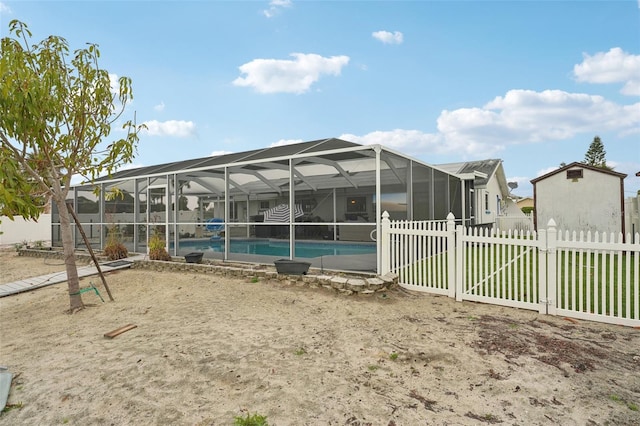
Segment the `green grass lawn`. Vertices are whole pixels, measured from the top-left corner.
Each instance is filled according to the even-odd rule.
[[[640,292],[640,270],[637,253],[619,252],[585,252],[559,249],[557,253],[556,274],[556,295],[549,295],[550,299],[557,300],[557,308],[639,320],[638,296]],[[539,263],[541,258],[536,248],[532,247],[498,244],[470,243],[466,248],[463,268],[466,282],[465,293],[488,297],[535,303],[539,300]],[[418,283],[423,286],[438,288],[448,288],[447,253],[441,252],[418,260],[397,271],[402,281]],[[418,256],[406,256],[405,264],[412,258]]]
[[[625,318],[640,319],[636,314],[638,307],[638,296],[640,292],[640,282],[637,253],[617,253],[613,254],[560,251],[558,255],[557,283],[559,308],[583,311],[606,315],[612,315]]]

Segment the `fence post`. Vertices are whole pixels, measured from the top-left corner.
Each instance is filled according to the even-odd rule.
[[[382,215],[381,228],[380,244],[381,252],[381,275],[384,275],[390,272],[390,221],[388,212],[384,211]]]
[[[464,243],[462,240],[463,235],[467,232],[467,228],[461,224],[456,227],[456,258],[455,291],[455,295],[456,301],[463,301],[463,291],[466,269],[465,271],[466,261],[464,255]]]
[[[448,279],[447,288],[449,297],[455,297],[456,281],[456,247],[455,224],[455,215],[451,212],[446,216],[447,222],[446,226],[447,234],[447,275]]]
[[[548,223],[547,238],[547,308],[547,313],[551,315],[556,315],[557,309],[557,289],[556,291],[557,283],[557,232],[555,220],[550,219]]]
[[[548,260],[547,251],[547,231],[544,229],[540,229],[538,233],[538,240],[537,251],[538,265],[537,269],[538,279],[538,296],[539,314],[547,314],[547,264]]]

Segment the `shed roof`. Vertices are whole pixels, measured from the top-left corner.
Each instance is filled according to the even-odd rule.
[[[616,172],[612,170],[607,169],[578,162],[573,162],[536,178],[531,180],[530,182],[535,185],[536,183],[559,173],[561,173],[569,169],[581,168],[617,177],[623,180],[627,175],[623,173]]]

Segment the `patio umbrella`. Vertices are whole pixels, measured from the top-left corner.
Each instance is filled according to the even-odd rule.
[[[264,214],[264,222],[279,222],[288,223],[290,218],[290,209],[288,204],[281,204],[277,206],[265,211]],[[299,205],[294,205],[294,217],[297,218],[303,216],[304,214],[302,207]]]

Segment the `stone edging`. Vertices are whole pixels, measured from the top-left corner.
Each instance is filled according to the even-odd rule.
[[[191,272],[243,278],[260,278],[279,282],[283,284],[307,286],[316,288],[320,287],[333,290],[345,294],[360,294],[364,295],[387,291],[396,287],[398,279],[396,275],[391,273],[381,276],[363,276],[343,273],[335,275],[321,274],[294,275],[278,274],[274,268],[261,264],[254,264],[244,263],[240,264],[215,262],[211,263],[185,263],[182,257],[174,257],[172,262],[145,260],[134,260],[132,269],[175,272]],[[63,254],[58,250],[21,249],[18,254],[21,256],[63,259]],[[78,261],[88,263],[92,261],[89,254],[75,252]],[[105,256],[96,255],[100,261],[106,260]]]
[[[61,251],[57,250],[35,249],[21,249],[17,251],[19,256],[32,257],[36,257],[40,258],[51,259],[64,260],[64,255]],[[89,263],[93,261],[90,255],[76,252],[75,254],[77,261],[84,263]],[[102,256],[97,255],[98,261],[106,260],[106,258]]]
[[[344,275],[317,275],[313,274],[301,275],[278,274],[274,269],[258,264],[253,267],[247,263],[240,267],[235,267],[230,265],[202,264],[145,260],[136,260],[131,268],[157,271],[180,272],[191,272],[218,275],[241,278],[261,278],[291,285],[299,285],[317,288],[321,287],[337,291],[344,294],[371,294],[378,292],[387,291],[397,286],[397,275],[389,273],[383,276],[374,276],[368,277]]]

